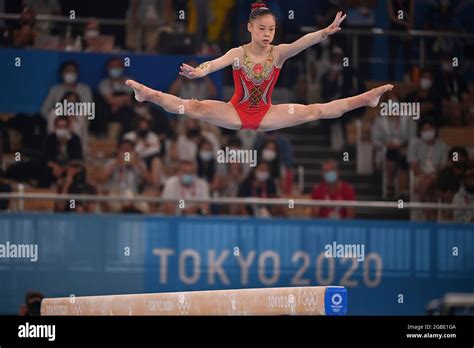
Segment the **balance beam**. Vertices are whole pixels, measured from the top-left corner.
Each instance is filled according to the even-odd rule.
[[[53,298],[47,298],[42,301],[41,308],[41,315],[45,316],[54,315],[101,315],[105,316],[112,315],[241,315],[345,315],[347,311],[347,290],[343,287],[322,286],[320,287],[303,287],[269,288],[184,292],[144,294],[100,296]]]

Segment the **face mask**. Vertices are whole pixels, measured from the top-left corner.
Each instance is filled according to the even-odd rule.
[[[207,151],[203,150],[204,151],[200,151],[199,156],[200,154],[200,159],[207,162],[208,160],[209,162],[212,158],[212,153],[211,151]]]
[[[184,185],[191,185],[193,183],[194,179],[194,175],[190,174],[185,174],[181,176],[181,180]]]
[[[420,85],[421,83],[421,87],[423,90],[427,90],[431,87],[432,83],[430,79],[428,78],[421,78]]]
[[[425,131],[421,132],[421,138],[425,141],[427,142],[432,141],[435,137],[435,131],[433,130],[427,130],[429,131]]]
[[[100,33],[99,32],[98,30],[87,30],[85,34],[85,38],[93,38],[98,37]]]
[[[68,139],[70,138],[70,134],[69,130],[65,129],[56,129],[55,132],[56,136],[61,139]]]
[[[269,176],[269,173],[267,172],[257,172],[256,174],[256,178],[260,181],[264,182],[264,181],[268,180]]]
[[[324,174],[324,180],[328,183],[334,183],[338,180],[338,176],[336,172],[337,171],[329,171]]]
[[[340,72],[342,70],[342,66],[338,64],[331,64],[331,70],[334,72]]]
[[[266,161],[273,161],[276,157],[276,152],[274,150],[264,149],[262,153],[262,158]]]
[[[63,78],[64,82],[68,84],[72,84],[76,82],[77,78],[77,74],[75,73],[65,73],[63,76]]]
[[[123,69],[121,68],[111,68],[109,71],[109,76],[112,78],[117,78],[121,77],[123,73]]]

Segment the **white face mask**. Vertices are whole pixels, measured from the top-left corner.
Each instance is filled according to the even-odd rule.
[[[55,132],[56,136],[61,139],[64,139],[69,140],[71,136],[69,130],[65,129],[56,129]]]
[[[87,30],[85,33],[85,38],[93,38],[98,37],[100,33],[99,32],[98,30]]]
[[[75,73],[65,73],[63,76],[64,82],[68,84],[72,84],[76,82],[77,78],[77,74]]]
[[[273,161],[276,157],[276,152],[274,150],[266,149],[262,151],[262,158],[266,161]]]
[[[268,180],[269,176],[269,173],[267,172],[257,172],[256,174],[256,178],[260,181],[264,182],[264,181]]]
[[[433,130],[429,130],[425,131],[422,131],[421,133],[421,137],[424,141],[428,142],[433,140],[435,137],[435,131]]]
[[[421,78],[420,85],[421,83],[421,87],[423,90],[427,90],[431,87],[432,83],[431,79],[427,78]]]
[[[204,151],[200,151],[199,156],[200,154],[200,159],[203,161],[210,161],[212,158],[212,152],[210,151],[202,150]]]

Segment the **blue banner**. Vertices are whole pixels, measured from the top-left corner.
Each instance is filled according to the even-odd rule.
[[[19,112],[32,113],[39,112],[42,104],[52,86],[60,82],[59,68],[64,61],[73,60],[79,65],[79,82],[86,84],[94,91],[101,80],[106,77],[105,65],[113,54],[31,50],[9,49],[1,48],[0,53],[0,75],[5,83],[0,90],[0,112]],[[207,57],[160,55],[152,55],[120,53],[119,56],[127,59],[129,66],[125,68],[125,75],[134,79],[150,87],[163,91],[167,91],[174,80],[178,77],[179,67],[182,63],[192,59],[200,62],[211,58]],[[222,86],[222,73],[218,72],[209,76],[213,79],[221,98]]]
[[[1,214],[0,219],[0,313],[16,314],[26,291],[32,288],[43,291],[48,297],[96,295],[240,288],[323,285],[343,286],[347,289],[348,303],[343,303],[338,295],[325,298],[326,306],[331,306],[334,315],[343,314],[347,304],[347,314],[367,315],[397,315],[424,314],[427,302],[449,292],[474,292],[474,226],[470,225],[374,221],[289,220],[277,219],[198,217],[185,218],[118,215],[69,215]],[[18,257],[1,253],[13,245],[37,245],[37,255],[25,255]]]

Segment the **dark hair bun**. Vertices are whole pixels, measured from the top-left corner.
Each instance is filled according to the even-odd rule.
[[[251,5],[251,11],[252,11],[262,8],[267,8],[266,4],[263,2],[258,1],[256,2]]]

